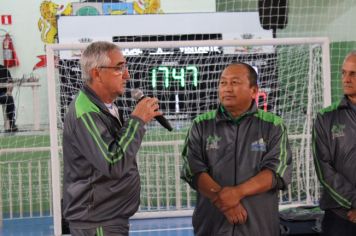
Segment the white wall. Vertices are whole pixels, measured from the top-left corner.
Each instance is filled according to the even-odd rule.
[[[40,99],[41,123],[48,123],[47,83],[46,78],[46,68],[41,68],[34,71],[33,70],[34,65],[39,61],[37,56],[45,54],[45,46],[40,37],[40,32],[38,28],[37,23],[40,17],[40,5],[43,0],[28,0],[24,1],[4,0],[0,0],[0,15],[12,15],[12,25],[4,25],[0,24],[0,29],[5,30],[11,34],[16,52],[20,62],[20,66],[11,68],[10,69],[13,78],[17,79],[27,75],[33,72],[38,77],[41,84],[40,91]],[[15,96],[17,113],[17,123],[20,125],[32,125],[33,123],[32,105],[33,107],[32,92],[30,88],[14,88],[13,95]],[[63,4],[70,2],[65,0],[57,0],[56,3]],[[0,50],[1,55],[0,59],[0,63],[3,63],[2,50]],[[4,32],[0,30],[0,35],[3,36]],[[0,37],[1,43],[4,38]]]

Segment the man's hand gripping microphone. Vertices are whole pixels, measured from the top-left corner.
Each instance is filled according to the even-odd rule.
[[[174,130],[173,129],[169,122],[163,115],[158,115],[160,116],[155,116],[155,119],[165,128],[170,131]],[[131,97],[136,100],[137,103],[139,103],[145,96],[141,90],[139,89],[133,89],[131,92]]]

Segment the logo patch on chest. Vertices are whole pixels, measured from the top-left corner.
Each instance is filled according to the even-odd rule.
[[[264,152],[266,151],[266,144],[264,140],[262,139],[264,138],[260,138],[260,139],[256,141],[251,143],[251,151]]]
[[[336,124],[334,125],[333,125],[331,130],[332,138],[334,139],[336,138],[345,136],[344,129],[345,131],[345,125],[343,124]]]
[[[218,143],[221,139],[221,137],[213,135],[209,135],[207,139],[206,140],[206,148],[207,152],[209,150],[217,150],[219,147]]]

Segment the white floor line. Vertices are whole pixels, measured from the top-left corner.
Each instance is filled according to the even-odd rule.
[[[188,230],[193,230],[193,227],[182,227],[180,228],[175,228],[159,229],[154,229],[138,230],[133,230],[131,231],[130,229],[130,233],[148,232],[155,232],[170,231]]]

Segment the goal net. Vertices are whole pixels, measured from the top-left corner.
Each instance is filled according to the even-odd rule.
[[[255,100],[259,108],[280,115],[284,120],[287,127],[293,154],[293,179],[287,190],[279,194],[280,205],[292,204],[315,203],[319,197],[319,185],[312,163],[311,140],[312,123],[317,111],[330,103],[329,41],[325,38],[285,38],[287,39],[181,41],[143,42],[119,43],[126,58],[131,78],[127,84],[127,92],[117,99],[117,103],[126,118],[136,104],[130,93],[133,88],[140,88],[146,96],[156,96],[160,101],[160,108],[175,129],[170,133],[154,121],[147,126],[147,131],[137,158],[142,183],[141,204],[137,217],[154,215],[158,211],[160,216],[169,215],[190,214],[195,204],[195,194],[186,183],[180,180],[180,171],[182,163],[181,154],[184,139],[191,122],[197,115],[216,108],[218,104],[217,89],[220,72],[230,63],[240,61],[252,65],[258,73],[260,90]],[[62,152],[61,146],[63,119],[69,104],[82,86],[81,69],[78,61],[81,52],[87,44],[59,44],[47,46],[50,120],[51,156],[52,167],[53,205],[56,229],[60,224],[61,170]]]

